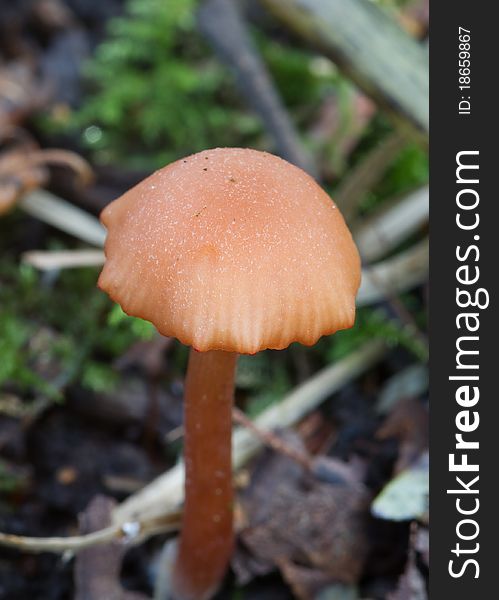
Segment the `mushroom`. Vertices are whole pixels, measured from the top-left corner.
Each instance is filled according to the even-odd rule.
[[[183,600],[205,600],[215,593],[226,570],[233,548],[231,461],[231,417],[237,354],[253,354],[265,349],[285,349],[292,341],[312,346],[320,337],[354,325],[355,299],[360,280],[360,257],[347,227],[336,205],[314,180],[302,170],[271,154],[248,149],[222,148],[200,152],[160,169],[105,208],[101,218],[108,231],[105,248],[106,262],[97,284],[129,314],[151,321],[162,335],[175,337],[191,348],[185,388],[184,416],[185,502],[181,534],[173,574],[173,595]]]

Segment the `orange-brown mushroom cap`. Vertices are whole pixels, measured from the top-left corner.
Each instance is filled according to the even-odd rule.
[[[248,149],[224,148],[204,151],[173,163],[156,172],[106,207],[100,218],[108,230],[105,248],[106,260],[98,285],[129,314],[151,321],[159,331],[201,351],[216,349],[251,354],[267,348],[282,349],[294,341],[312,346],[320,336],[353,326],[355,314],[355,298],[360,282],[360,262],[358,252],[341,214],[331,199],[312,178],[300,169],[271,154]]]

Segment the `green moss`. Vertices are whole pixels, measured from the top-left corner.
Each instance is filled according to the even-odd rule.
[[[154,327],[147,322],[127,316],[96,287],[97,270],[93,268],[63,271],[54,282],[48,284],[43,275],[26,266],[17,267],[5,259],[0,265],[0,379],[0,385],[14,386],[18,391],[59,399],[63,388],[71,383],[78,383],[97,392],[110,391],[118,380],[111,366],[112,360],[121,355],[136,341],[152,338]]]
[[[333,362],[345,357],[366,342],[373,339],[381,339],[392,347],[401,346],[414,355],[417,360],[424,362],[428,360],[428,349],[414,335],[412,327],[388,316],[384,310],[380,309],[363,308],[358,310],[355,325],[351,329],[339,332],[330,338],[329,347],[327,354],[329,360]],[[420,308],[415,307],[416,314]],[[414,296],[409,297],[414,302]]]
[[[88,92],[83,106],[73,119],[73,124],[81,129],[84,141],[95,151],[95,158],[102,161],[119,161],[137,167],[161,166],[181,156],[217,145],[249,144],[252,138],[261,131],[258,120],[245,112],[238,99],[230,74],[211,55],[207,47],[195,28],[195,16],[196,1],[192,0],[131,0],[127,5],[127,16],[112,20],[109,26],[109,37],[98,47],[94,57],[87,66]]]

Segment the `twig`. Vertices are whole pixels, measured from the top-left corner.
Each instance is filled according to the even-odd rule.
[[[310,456],[305,450],[301,450],[292,446],[282,437],[270,430],[261,428],[248,418],[243,412],[236,408],[233,408],[233,420],[249,431],[260,440],[262,444],[270,448],[276,452],[292,460],[298,464],[308,473],[312,475],[321,481],[332,483],[345,482],[347,481],[353,484],[359,483],[358,479],[354,476],[351,468],[344,463],[336,459],[319,455],[320,456]]]
[[[392,250],[428,221],[429,213],[429,187],[425,186],[409,194],[400,200],[387,206],[383,206],[381,210],[363,221],[354,230],[354,238],[364,262],[372,262]]]
[[[94,177],[92,169],[89,163],[77,153],[66,150],[56,149],[44,149],[32,151],[26,155],[26,161],[31,165],[36,165],[55,164],[69,168],[74,171],[82,185],[87,185],[92,182]]]
[[[350,221],[354,219],[358,210],[360,203],[368,192],[380,181],[388,168],[407,143],[407,136],[401,132],[395,131],[386,137],[374,148],[350,171],[335,193],[335,200],[340,208],[346,220]]]
[[[29,214],[57,228],[66,233],[73,235],[79,239],[98,247],[103,247],[105,239],[105,229],[95,217],[50,193],[40,188],[25,195],[19,202],[19,207]]]
[[[41,552],[55,552],[76,551],[93,546],[101,544],[105,544],[113,540],[123,537],[122,526],[113,525],[96,532],[80,536],[62,537],[53,537],[41,538],[20,536],[0,533],[0,545],[14,548],[20,550],[34,553]]]
[[[49,270],[91,266],[99,266],[103,264],[105,259],[104,253],[100,250],[65,250],[63,251],[28,251],[22,255],[22,261],[35,267],[41,270]]]
[[[399,120],[403,121],[426,138],[429,126],[428,89],[428,55],[426,49],[404,32],[402,28],[381,9],[368,0],[264,0],[264,5],[294,31],[335,61],[358,86]]]
[[[107,544],[112,541],[120,540],[126,543],[137,543],[152,535],[174,531],[180,526],[180,511],[170,511],[159,518],[141,521],[132,521],[117,523],[94,532],[79,536],[59,537],[30,537],[0,533],[0,546],[12,547],[20,551],[33,553],[50,552],[54,553],[75,552],[98,545]]]
[[[265,445],[295,461],[308,471],[312,471],[313,465],[313,461],[305,452],[301,452],[288,444],[280,437],[271,431],[265,431],[260,428],[240,410],[236,406],[233,409],[233,421],[250,431]]]
[[[426,238],[409,249],[395,256],[375,265],[363,269],[361,286],[357,298],[357,306],[369,305],[380,301],[392,295],[396,295],[424,282],[428,275],[429,261],[429,252],[428,239]]]
[[[199,28],[222,59],[234,72],[242,92],[243,99],[249,103],[260,116],[268,132],[272,136],[281,155],[288,160],[316,176],[316,169],[311,156],[303,146],[262,60],[250,37],[245,24],[232,0],[206,0],[201,4],[198,14]]]

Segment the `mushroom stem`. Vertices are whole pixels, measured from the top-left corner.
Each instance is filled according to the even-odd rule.
[[[185,388],[184,411],[185,499],[182,527],[178,552],[172,576],[173,584],[173,595],[176,600],[207,600],[216,592],[226,570],[232,552],[233,542],[233,504],[231,448],[232,411],[237,353],[218,351],[198,352],[191,348]]]

